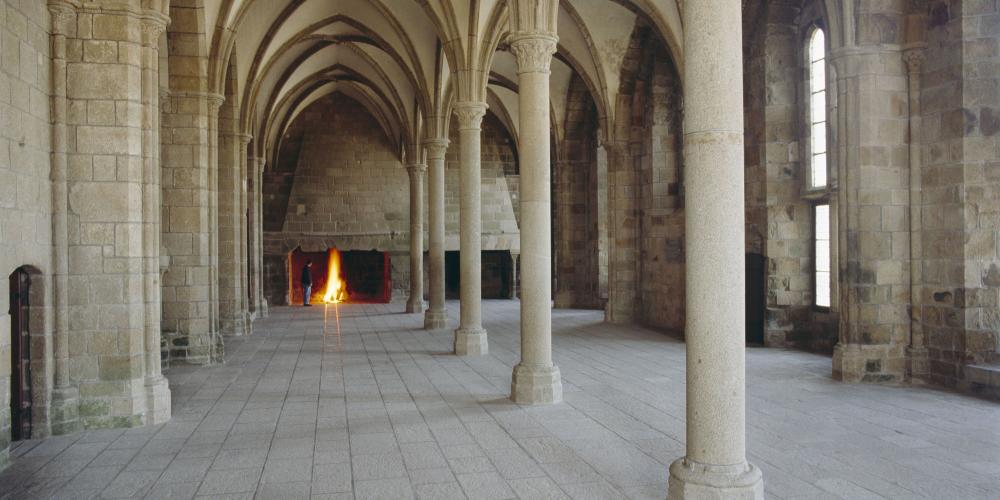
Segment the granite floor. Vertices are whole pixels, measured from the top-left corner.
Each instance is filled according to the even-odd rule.
[[[575,498],[666,498],[667,465],[684,451],[684,345],[660,333],[638,327],[603,325],[600,311],[554,310],[554,354],[563,376],[565,403],[547,407],[519,407],[508,400],[511,369],[518,359],[518,301],[485,301],[484,322],[490,336],[490,355],[476,358],[450,356],[451,330],[422,331],[422,315],[404,314],[402,304],[272,309],[270,318],[254,323],[254,336],[226,341],[226,365],[174,368],[168,372],[174,399],[173,419],[165,425],[127,430],[99,430],[14,444],[12,465],[0,475],[0,495],[4,498],[195,498],[334,498],[338,499],[447,498]],[[767,498],[930,498],[953,499],[1000,498],[1000,404],[933,389],[840,384],[831,380],[829,357],[776,349],[753,348],[748,351],[749,449],[751,461],[763,468]],[[458,315],[458,302],[448,305],[453,324]]]

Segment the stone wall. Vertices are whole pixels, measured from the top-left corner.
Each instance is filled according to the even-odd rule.
[[[397,152],[378,123],[364,106],[343,94],[336,93],[318,100],[301,113],[290,127],[278,156],[278,166],[265,174],[265,256],[268,278],[264,281],[269,302],[283,296],[284,278],[275,281],[280,266],[274,255],[285,256],[297,247],[307,251],[322,251],[334,246],[342,250],[377,250],[391,253],[394,301],[408,298],[409,282],[409,178]],[[518,187],[517,160],[513,142],[498,120],[489,113],[483,123],[482,182],[483,250],[519,250],[519,237],[516,208]],[[450,147],[446,159],[446,250],[458,250],[459,174],[457,129],[453,127]]]
[[[966,337],[967,361],[971,363],[1000,363],[1000,3],[995,2],[965,2],[963,6],[963,107],[968,114],[964,145],[965,197],[965,277]],[[996,394],[1000,394],[1000,381],[995,377],[991,384]]]
[[[1000,262],[998,252],[1000,225],[1000,96],[1000,82],[996,76],[1000,61],[1000,9],[995,2],[936,2],[929,2],[926,60],[922,70],[923,194],[923,272],[922,319],[929,351],[931,381],[948,386],[957,385],[976,390],[987,384],[966,366],[1000,361]]]
[[[746,238],[747,252],[765,256],[765,345],[779,347],[792,347],[830,353],[837,341],[837,303],[828,311],[814,307],[813,248],[814,204],[828,202],[836,215],[836,194],[838,187],[833,146],[830,150],[828,187],[814,191],[807,190],[807,162],[802,159],[808,154],[809,128],[806,123],[806,82],[805,45],[815,26],[828,26],[817,3],[791,0],[766,2],[760,12],[748,13],[744,21],[749,24],[745,35],[746,149]],[[836,81],[828,69],[827,92],[829,105],[827,126],[835,138]]]
[[[7,277],[19,267],[30,266],[33,272],[31,286],[50,291],[52,268],[52,231],[50,170],[51,134],[49,117],[51,80],[50,70],[49,15],[44,2],[29,0],[0,2],[0,275],[3,291],[0,295],[0,469],[6,464],[10,432],[11,323]],[[33,389],[39,403],[46,402],[51,391],[51,352],[46,352],[50,342],[51,315],[47,313],[32,319],[30,330],[34,338],[31,344],[33,363]],[[46,435],[45,407],[40,405],[35,426],[40,435]],[[38,307],[49,307],[51,296],[42,295]]]
[[[558,144],[555,164],[553,168],[553,239],[555,276],[554,299],[556,307],[577,308],[603,308],[606,295],[602,296],[600,288],[599,231],[601,214],[599,208],[597,119],[595,105],[584,82],[575,75],[570,84],[563,140]]]
[[[652,326],[680,332],[684,325],[684,246],[683,177],[681,162],[680,136],[682,111],[678,76],[664,44],[647,24],[639,21],[634,29],[624,58],[612,140],[605,144],[607,163],[607,197],[608,285],[607,320],[617,323],[638,322]]]
[[[641,214],[640,225],[641,240],[640,265],[642,304],[640,316],[645,324],[668,329],[677,332],[683,331],[685,318],[684,220],[681,166],[681,103],[680,80],[664,48],[661,46],[650,52],[651,58],[648,62],[651,72],[644,84],[648,96],[645,105],[633,122],[641,125],[634,133],[638,132],[641,151],[639,186]]]

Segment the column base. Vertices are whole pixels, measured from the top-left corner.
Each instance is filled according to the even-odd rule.
[[[907,348],[907,377],[910,383],[921,384],[927,383],[930,370],[929,367],[929,351],[925,348]]]
[[[764,496],[763,480],[761,470],[748,462],[737,466],[723,466],[698,463],[685,457],[674,461],[670,467],[668,500],[763,500]]]
[[[856,383],[861,381],[864,375],[865,365],[864,357],[858,345],[838,343],[834,349],[832,362],[833,366],[832,371],[832,377],[836,380],[851,383]]]
[[[433,330],[446,328],[448,319],[446,311],[442,309],[440,310],[435,310],[429,309],[425,312],[424,325],[424,329]]]
[[[511,393],[511,399],[518,404],[536,405],[561,403],[562,399],[561,375],[557,366],[538,366],[526,365],[522,364],[515,366],[512,376]]]
[[[420,313],[424,311],[424,301],[421,299],[413,300],[415,299],[411,298],[407,301],[406,308],[406,313]]]
[[[50,427],[52,435],[61,435],[79,431],[82,427],[80,422],[79,409],[79,391],[75,388],[55,388],[52,393],[52,400],[50,406]]]
[[[488,349],[487,332],[481,328],[468,329],[464,328],[460,328],[455,331],[454,350],[456,355],[463,356],[478,356],[488,354]]]
[[[145,383],[146,397],[147,400],[146,425],[156,425],[167,422],[171,419],[171,393],[169,387],[169,383],[165,377],[159,375],[156,377],[146,377]]]

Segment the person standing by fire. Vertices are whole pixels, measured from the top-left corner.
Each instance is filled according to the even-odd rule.
[[[307,307],[311,306],[310,302],[310,298],[312,286],[312,280],[311,271],[312,261],[308,260],[302,269],[301,274],[300,281],[304,291],[303,300],[303,306]]]

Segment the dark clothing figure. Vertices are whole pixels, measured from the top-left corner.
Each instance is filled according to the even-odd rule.
[[[300,281],[303,287],[303,306],[310,306],[310,298],[312,286],[311,266],[311,262],[308,262],[302,269]]]

